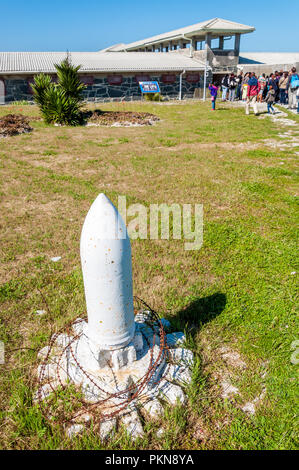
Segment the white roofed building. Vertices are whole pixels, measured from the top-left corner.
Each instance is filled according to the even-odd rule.
[[[175,30],[147,38],[127,44],[122,44],[114,45],[103,50],[116,52],[125,51],[129,52],[138,51],[148,52],[163,51],[167,52],[181,48],[186,48],[188,44],[195,50],[199,48],[203,49],[203,41],[210,45],[212,39],[219,39],[219,49],[223,49],[224,41],[226,37],[234,35],[236,39],[235,45],[235,49],[239,51],[240,39],[240,35],[252,32],[256,29],[254,27],[218,18],[208,20]]]
[[[162,95],[170,98],[185,97],[193,97],[196,90],[203,90],[205,75],[208,80],[217,73],[219,79],[223,73],[237,72],[238,68],[266,64],[276,54],[244,53],[240,56],[240,46],[241,36],[255,31],[254,27],[219,18],[215,18],[127,44],[122,43],[113,45],[97,52],[70,52],[69,56],[73,65],[80,65],[79,75],[87,87],[84,93],[84,99],[97,101],[140,99],[139,81],[158,80]],[[66,52],[0,52],[0,104],[22,100],[32,101],[32,90],[30,85],[37,73],[48,73],[56,80],[55,64],[60,63],[66,56]],[[282,61],[281,55],[272,60]]]

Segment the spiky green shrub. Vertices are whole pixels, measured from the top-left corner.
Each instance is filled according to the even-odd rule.
[[[83,122],[81,110],[82,102],[82,92],[86,86],[80,80],[78,73],[80,66],[76,67],[72,65],[68,57],[59,64],[55,64],[58,78],[57,83],[52,82],[50,75],[40,74],[36,76],[32,87],[35,101],[39,106],[44,119],[48,123],[55,123],[63,125],[77,125]]]
[[[60,87],[56,86],[52,84],[46,91],[44,95],[45,99],[45,104],[41,109],[44,119],[47,123],[57,123],[63,125],[71,125],[73,126],[78,125],[82,122],[82,118],[80,110],[80,104],[76,98],[67,95],[67,93]]]
[[[35,102],[42,108],[44,106],[45,102],[45,94],[46,90],[52,85],[51,77],[48,75],[41,73],[34,78],[34,83],[32,84],[31,85]]]
[[[75,67],[71,65],[69,59],[67,58],[59,64],[54,64],[57,72],[58,82],[58,86],[62,88],[65,92],[66,96],[76,99],[81,102],[82,96],[82,92],[86,87],[80,80],[78,73],[80,66]]]

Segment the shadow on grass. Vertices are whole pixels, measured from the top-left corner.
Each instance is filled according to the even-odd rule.
[[[215,294],[205,297],[197,299],[191,302],[188,306],[183,309],[179,311],[174,319],[174,322],[178,328],[184,329],[188,324],[189,327],[198,329],[203,325],[211,321],[215,318],[222,313],[226,305],[226,295],[222,293],[215,293]]]

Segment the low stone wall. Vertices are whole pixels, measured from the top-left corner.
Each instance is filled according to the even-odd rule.
[[[126,75],[122,75],[122,84],[113,84],[109,83],[109,77],[98,74],[92,77],[93,79],[91,84],[87,84],[87,86],[83,93],[84,100],[93,102],[114,101],[118,101],[123,100],[128,101],[141,99],[141,94],[139,86],[136,80],[136,74]],[[33,101],[33,96],[30,92],[30,81],[32,81],[32,77],[16,76],[13,77],[3,76],[5,86],[5,103],[24,100],[29,101]],[[179,87],[180,77],[178,73],[175,76],[175,82],[171,83],[163,83],[162,74],[151,74],[150,79],[159,82],[162,96],[166,98],[174,99],[179,97]],[[188,72],[183,76],[182,85],[182,98],[193,98],[195,88],[203,88],[203,74],[200,74],[200,80],[192,83],[188,79]],[[173,71],[168,73],[173,75]]]
[[[291,70],[292,67],[296,67],[297,71],[299,70],[299,62],[292,62],[294,63],[281,64],[283,63],[270,65],[268,64],[239,64],[238,66],[238,70],[242,70],[244,72],[242,73],[250,72],[254,72],[258,75],[265,73],[266,75],[270,75],[270,74],[275,72],[276,71],[287,71]]]

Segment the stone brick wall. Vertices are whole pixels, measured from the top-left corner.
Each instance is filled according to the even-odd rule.
[[[84,98],[88,101],[121,100],[141,99],[141,95],[140,88],[134,76],[123,76],[123,80],[121,84],[117,85],[110,85],[106,77],[95,77],[93,85],[88,85],[84,93]],[[176,81],[173,83],[164,83],[161,79],[161,75],[150,75],[151,80],[159,81],[162,96],[172,98],[178,97],[179,93],[179,75],[176,75]],[[203,77],[201,74],[200,78],[200,82],[189,83],[184,77],[182,81],[182,97],[193,97],[194,89],[203,86]]]
[[[5,103],[24,100],[29,101],[33,101],[33,97],[29,87],[28,78],[14,77],[12,78],[4,78],[5,88]]]
[[[123,79],[121,84],[109,84],[107,76],[99,74],[93,74],[93,84],[88,84],[83,94],[85,101],[91,101],[100,102],[104,101],[135,100],[141,99],[141,94],[139,86],[135,79],[136,74],[123,74]],[[24,100],[33,101],[33,97],[30,91],[30,87],[29,82],[32,77],[16,76],[12,77],[4,76],[5,88],[5,103]],[[174,83],[163,83],[162,74],[149,74],[150,79],[158,81],[160,86],[162,96],[166,98],[178,98],[179,94],[179,74],[175,74],[176,78]],[[196,88],[203,88],[203,74],[200,74],[200,80],[194,83],[187,80],[188,71],[183,77],[182,84],[182,98],[192,98]],[[173,72],[168,73],[173,75]]]

